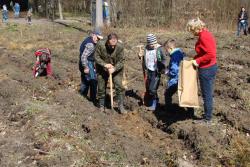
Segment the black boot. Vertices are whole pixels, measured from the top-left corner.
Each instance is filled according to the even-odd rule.
[[[121,114],[127,114],[128,113],[126,109],[125,111],[124,104],[124,99],[123,95],[119,95],[118,98],[118,108]]]
[[[194,108],[192,108],[188,107],[187,109],[188,117],[194,119],[195,117],[194,112]]]
[[[247,35],[247,30],[245,28],[244,33],[244,35],[248,36]]]

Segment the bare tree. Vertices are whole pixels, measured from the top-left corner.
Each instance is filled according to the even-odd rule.
[[[100,28],[104,27],[103,26],[103,11],[102,0],[96,0],[96,23],[95,27]]]
[[[149,26],[154,27],[161,26],[165,26],[183,29],[188,19],[196,17],[200,17],[202,19],[210,26],[217,29],[225,28],[229,29],[236,28],[237,16],[242,5],[250,12],[250,0],[191,0],[187,1],[183,0],[136,0],[107,0],[110,6],[111,24],[115,26]],[[49,18],[49,7],[48,3],[51,3],[51,1],[55,1],[56,5],[54,11],[59,11],[60,18],[62,18],[63,11],[71,13],[83,15],[83,12],[90,14],[91,5],[94,0],[34,0],[30,0],[35,12],[38,12],[38,6],[42,7],[41,16],[45,16]],[[102,27],[102,0],[95,0],[98,2],[92,7],[95,8],[98,6],[97,12],[100,14],[97,17],[98,22],[97,25]],[[116,24],[117,20],[118,12],[120,17],[119,24]],[[96,13],[91,15],[95,17]],[[95,20],[92,24],[96,24]]]
[[[63,20],[62,6],[61,1],[62,0],[58,0],[58,6],[60,19]]]

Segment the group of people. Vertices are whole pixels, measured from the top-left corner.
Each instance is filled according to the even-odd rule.
[[[19,3],[15,2],[14,7],[12,3],[10,4],[12,7],[14,12],[14,16],[15,18],[19,18],[20,12],[20,7]],[[4,3],[2,13],[2,20],[5,24],[8,20],[8,10],[6,5]]]
[[[12,6],[14,14],[14,18],[19,18],[20,16],[20,4],[16,2],[15,1],[14,7],[11,1],[10,7],[11,6]],[[2,8],[2,21],[3,23],[7,23],[9,18],[8,13],[7,5],[4,4]],[[27,19],[28,24],[31,24],[32,10],[32,8],[30,8],[27,13],[26,19]]]
[[[106,89],[109,78],[112,77],[115,87],[115,91],[118,103],[118,109],[121,114],[125,114],[128,112],[124,107],[124,102],[125,90],[122,83],[123,79],[124,65],[125,56],[124,55],[124,48],[116,33],[111,33],[104,39],[99,29],[95,29],[88,37],[84,39],[80,46],[79,63],[79,68],[81,75],[81,79],[80,94],[90,99],[93,103],[99,107],[101,112],[109,112],[109,110],[105,110],[106,102]],[[175,39],[169,39],[161,46],[157,41],[157,37],[151,33],[146,36],[146,46],[140,49],[138,56],[142,63],[142,69],[144,76],[145,88],[146,92],[144,94],[144,103],[150,111],[155,111],[159,103],[158,88],[161,81],[161,75],[166,75],[168,78],[167,85],[164,93],[165,101],[165,108],[167,112],[170,109],[172,104],[172,96],[176,93],[178,89],[179,71],[180,65],[186,54],[179,48]],[[191,61],[194,69],[197,69],[202,96],[204,103],[204,117],[201,121],[207,123],[211,122],[213,110],[213,91],[216,74],[218,69],[216,57],[216,41],[213,35],[206,27],[204,22],[199,19],[192,19],[187,24],[187,31],[198,37],[195,47],[196,54]],[[34,77],[44,74],[45,75],[52,75],[52,71],[50,63],[51,57],[50,58],[51,50],[44,48],[46,49],[40,49],[35,53],[37,60],[34,70]],[[247,14],[243,7],[239,17],[239,26],[247,24]],[[187,108],[193,117],[194,112],[194,108]],[[170,60],[167,65],[166,59],[168,56]],[[47,69],[42,73],[43,66]],[[87,97],[89,93],[91,97]],[[241,29],[240,27],[238,34]]]
[[[3,5],[2,14],[2,22],[5,23],[8,21],[8,13],[7,6],[5,5]]]
[[[90,89],[90,100],[97,104],[101,111],[105,113],[105,99],[107,82],[111,73],[113,78],[116,93],[118,101],[118,108],[121,114],[127,113],[124,107],[124,89],[122,84],[124,65],[124,48],[122,44],[119,40],[117,34],[113,33],[109,34],[104,41],[100,31],[96,30],[82,42],[80,48],[79,65],[79,69],[81,73],[81,84],[80,93],[84,96],[88,97],[88,92]],[[142,61],[142,67],[145,80],[145,85],[146,91],[144,97],[147,101],[148,109],[154,111],[156,110],[159,102],[157,91],[159,86],[161,75],[168,75],[168,81],[165,93],[165,103],[166,109],[172,104],[172,96],[177,92],[178,86],[178,80],[180,63],[184,59],[185,54],[181,49],[176,46],[176,39],[168,39],[163,45],[158,44],[156,36],[153,34],[148,34],[146,38],[147,43],[144,49],[140,49],[139,57]],[[198,40],[195,46],[196,55],[194,55],[192,62],[194,68],[197,68],[200,82],[201,91],[204,102],[204,110],[205,112],[203,122],[210,122],[212,117],[213,105],[213,90],[214,82],[217,70],[216,53],[216,43],[215,39],[205,26],[204,22],[199,19],[193,19],[188,22],[187,26],[187,30],[195,36],[198,36]],[[170,56],[170,60],[167,66],[166,62],[166,56]],[[193,112],[193,108],[189,110]]]
[[[105,104],[106,88],[107,84],[110,74],[112,74],[112,78],[115,85],[115,90],[118,101],[118,108],[121,114],[127,113],[124,107],[124,89],[122,84],[124,64],[125,57],[124,56],[124,48],[118,39],[118,35],[116,33],[112,33],[108,35],[106,40],[100,41],[103,37],[98,29],[91,33],[91,35],[85,39],[82,43],[80,47],[79,65],[79,69],[81,73],[81,85],[80,92],[83,96],[87,96],[90,89],[90,100],[99,106],[100,110],[104,112],[105,110]],[[96,100],[96,96],[98,96],[98,103]]]

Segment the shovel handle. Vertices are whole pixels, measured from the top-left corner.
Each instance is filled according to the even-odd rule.
[[[110,72],[109,76],[110,90],[111,104],[111,108],[113,111],[113,84],[112,75]]]

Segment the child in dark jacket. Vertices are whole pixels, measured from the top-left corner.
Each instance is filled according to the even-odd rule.
[[[167,84],[167,88],[165,92],[165,103],[166,107],[171,106],[172,102],[172,96],[177,92],[178,86],[179,67],[180,63],[183,59],[185,55],[183,51],[181,49],[177,48],[176,47],[176,41],[173,39],[169,39],[171,40],[166,41],[164,45],[165,49],[166,49],[170,56],[170,60],[168,68],[168,70],[166,70],[166,74],[167,74],[169,79]]]

